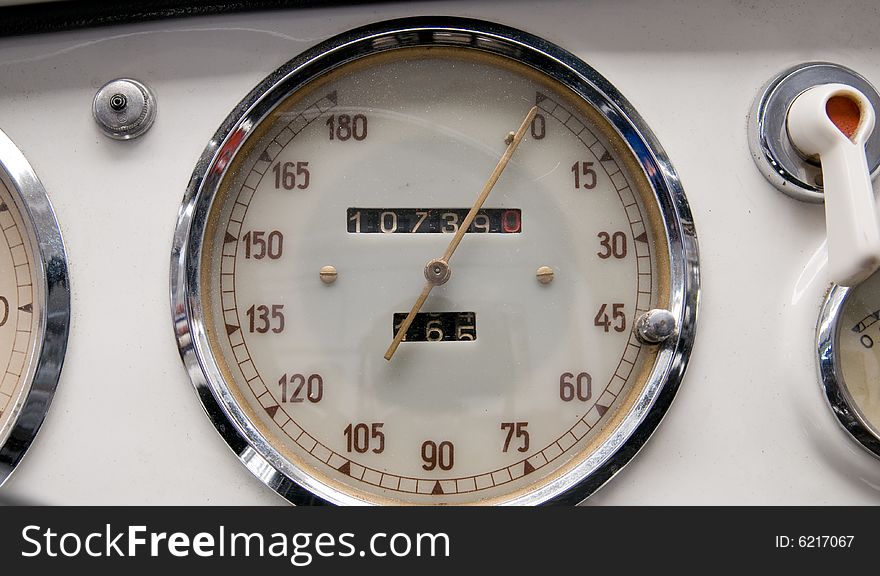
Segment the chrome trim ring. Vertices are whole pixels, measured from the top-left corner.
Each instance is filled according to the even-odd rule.
[[[867,419],[857,406],[847,388],[840,365],[838,344],[840,329],[839,320],[846,300],[852,289],[834,284],[829,291],[821,310],[817,327],[817,355],[820,380],[824,395],[833,413],[844,430],[865,449],[880,459],[880,432]]]
[[[679,178],[659,143],[635,110],[606,79],[574,55],[538,37],[505,26],[469,19],[441,17],[418,17],[377,23],[338,35],[301,54],[268,76],[232,111],[207,146],[194,171],[180,210],[171,257],[171,304],[174,327],[181,357],[209,418],[241,461],[265,484],[294,504],[363,504],[360,500],[323,484],[282,457],[236,405],[210,349],[204,323],[199,270],[204,232],[211,206],[229,162],[259,123],[286,97],[318,77],[342,65],[371,54],[408,47],[447,46],[476,50],[514,59],[536,69],[578,94],[603,115],[627,145],[652,187],[668,240],[670,308],[679,327],[678,333],[658,346],[658,357],[641,394],[630,413],[600,448],[566,475],[504,504],[578,504],[612,477],[633,457],[661,421],[681,382],[694,341],[699,293],[698,245],[692,218]]]
[[[8,436],[0,447],[0,485],[10,476],[33,442],[46,416],[55,392],[62,367],[67,345],[70,317],[70,292],[66,253],[57,221],[45,189],[25,157],[8,137],[0,130],[0,178],[13,195],[26,228],[34,257],[35,277],[42,285],[34,288],[42,291],[44,306],[39,319],[37,351],[30,367],[30,385],[15,423]]]
[[[786,123],[789,107],[797,96],[813,86],[834,83],[841,83],[858,89],[870,100],[876,110],[880,111],[880,94],[866,79],[854,71],[841,65],[824,62],[810,62],[794,66],[781,72],[762,87],[752,106],[748,122],[748,137],[751,154],[758,169],[770,183],[780,191],[798,200],[813,203],[824,203],[824,190],[821,184],[821,167],[804,159],[790,142]],[[866,143],[866,158],[873,179],[880,173],[880,131],[875,130]]]

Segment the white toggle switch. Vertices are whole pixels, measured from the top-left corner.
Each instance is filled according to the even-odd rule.
[[[831,280],[843,286],[852,286],[867,278],[880,266],[880,231],[873,190],[865,153],[865,144],[874,129],[875,115],[873,108],[862,92],[843,84],[825,84],[807,89],[792,102],[788,114],[787,125],[791,143],[805,156],[818,158],[821,162],[825,204],[829,270]]]

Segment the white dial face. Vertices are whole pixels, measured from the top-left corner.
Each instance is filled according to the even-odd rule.
[[[657,287],[667,276],[664,242],[647,182],[597,112],[560,85],[525,66],[472,51],[442,48],[400,50],[348,64],[292,95],[267,117],[232,159],[211,210],[203,246],[202,292],[209,340],[233,398],[259,433],[285,459],[280,465],[327,498],[342,502],[449,504],[510,502],[553,484],[572,484],[583,464],[626,418],[657,353],[636,339],[631,329],[638,315],[665,302]],[[391,360],[384,358],[398,327],[426,288],[425,264],[443,255],[517,131],[535,104],[537,115],[449,261],[451,279],[431,290]]]
[[[870,278],[851,290],[847,296],[838,324],[839,359],[846,389],[858,410],[880,439],[880,274],[874,274]]]
[[[36,297],[34,264],[28,232],[13,196],[4,184],[0,182],[0,272],[0,446],[5,442],[21,408],[21,404],[29,389],[32,372],[31,368],[38,339],[38,328],[37,324],[40,302]]]

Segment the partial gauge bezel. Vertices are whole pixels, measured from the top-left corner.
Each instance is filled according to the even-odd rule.
[[[57,220],[45,189],[27,160],[7,135],[0,130],[0,178],[12,194],[18,211],[24,222],[34,261],[33,278],[40,284],[33,287],[40,291],[43,305],[39,311],[36,350],[28,367],[30,384],[20,404],[14,425],[0,448],[0,485],[10,476],[33,442],[46,416],[55,393],[62,367],[67,345],[70,319],[70,292],[66,253]]]
[[[868,420],[858,407],[848,389],[840,365],[839,348],[840,320],[847,298],[853,289],[833,284],[827,295],[821,310],[817,327],[817,355],[820,380],[824,395],[839,423],[848,434],[866,450],[880,459],[880,432]]]
[[[658,244],[658,249],[669,262],[669,307],[677,322],[677,333],[658,346],[657,360],[632,410],[599,450],[581,461],[573,470],[538,489],[510,500],[507,504],[579,504],[623,467],[643,445],[662,419],[680,384],[693,345],[699,293],[698,245],[691,214],[679,179],[661,146],[637,113],[607,80],[572,54],[540,38],[518,30],[478,20],[443,17],[417,17],[377,23],[335,36],[286,63],[263,81],[232,111],[210,142],[196,166],[181,207],[171,255],[171,300],[173,321],[180,354],[205,409],[218,431],[247,468],[270,488],[294,504],[364,504],[362,500],[324,484],[284,458],[260,432],[234,400],[211,349],[202,306],[201,266],[204,235],[214,199],[232,158],[264,118],[286,98],[315,79],[359,58],[400,48],[440,46],[475,50],[512,59],[536,70],[575,93],[600,114],[626,146],[652,189],[668,251]]]

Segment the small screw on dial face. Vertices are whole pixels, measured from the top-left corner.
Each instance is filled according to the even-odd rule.
[[[546,266],[542,266],[537,269],[536,273],[536,277],[539,283],[546,285],[552,282],[554,278],[555,273],[552,267]]]
[[[328,285],[333,283],[337,280],[338,274],[337,270],[334,266],[330,265],[326,265],[321,268],[319,274],[320,278],[323,283]]]

